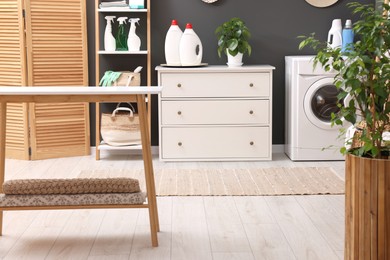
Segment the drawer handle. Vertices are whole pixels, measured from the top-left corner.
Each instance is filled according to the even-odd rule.
[[[183,113],[180,111],[178,111],[177,114],[180,115]]]
[[[183,86],[179,83],[178,85],[177,83],[177,87],[181,88],[179,87]]]
[[[255,111],[251,110],[250,109],[249,114],[253,114],[254,112]]]
[[[255,85],[252,83],[250,83],[249,86],[252,87]]]
[[[182,146],[182,142],[178,142],[178,146]]]
[[[252,142],[251,140],[250,145],[253,146],[254,144],[253,140]]]

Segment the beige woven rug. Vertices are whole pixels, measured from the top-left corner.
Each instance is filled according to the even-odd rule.
[[[295,168],[273,168],[251,169],[155,169],[156,192],[158,196],[247,196],[254,195],[292,195],[315,194],[344,194],[344,181],[338,177],[331,167],[297,167]],[[99,178],[110,177],[130,177],[140,179],[141,190],[145,190],[145,184],[142,170],[92,170],[82,171],[79,176],[84,178],[89,177]]]

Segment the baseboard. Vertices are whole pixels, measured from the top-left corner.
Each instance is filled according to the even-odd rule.
[[[273,153],[284,153],[284,144],[275,144],[277,145],[272,145],[272,149]]]
[[[141,150],[112,150],[110,151],[101,151],[101,153],[105,153],[124,154],[141,154]],[[279,144],[275,145],[272,145],[272,149],[273,153],[284,153],[284,144]],[[159,155],[159,146],[152,146],[151,149],[152,155]],[[96,147],[91,147],[91,153],[94,154],[95,154]]]

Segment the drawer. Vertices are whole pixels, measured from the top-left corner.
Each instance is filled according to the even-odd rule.
[[[268,97],[270,94],[270,73],[161,73],[161,75],[159,84],[163,86],[163,89],[161,95],[163,97],[244,97]]]
[[[189,125],[204,124],[208,125],[227,124],[267,124],[270,122],[269,117],[269,100],[188,100],[184,101],[161,101],[161,109],[162,125],[168,125],[172,124],[181,125]]]
[[[203,159],[207,160],[216,159],[252,159],[256,158],[261,159],[265,159],[270,158],[270,134],[269,127],[252,127],[187,127],[177,128],[163,127],[161,145],[162,159]]]

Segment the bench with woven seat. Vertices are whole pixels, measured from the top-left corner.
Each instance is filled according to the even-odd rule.
[[[0,207],[39,207],[62,206],[75,206],[98,205],[139,205],[145,203],[146,194],[141,191],[138,180],[130,178],[78,178],[74,179],[32,179],[10,180],[3,183],[3,194],[0,194]]]
[[[113,87],[107,88],[91,87],[0,87],[0,185],[0,222],[0,236],[2,234],[3,210],[28,210],[61,209],[122,208],[148,208],[149,214],[152,246],[158,246],[157,232],[159,231],[159,226],[153,169],[148,125],[145,100],[145,95],[161,93],[161,87]],[[9,180],[5,182],[5,147],[6,117],[7,103],[14,102],[38,103],[77,102],[137,102],[139,116],[146,189],[141,192],[138,180],[129,178],[66,179],[35,179]]]

